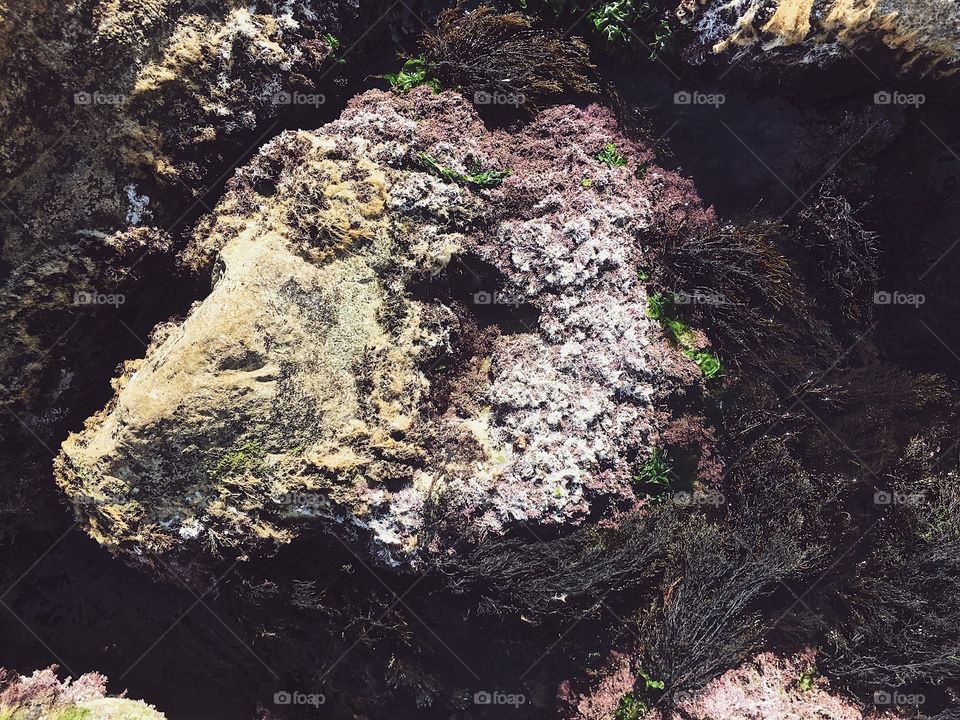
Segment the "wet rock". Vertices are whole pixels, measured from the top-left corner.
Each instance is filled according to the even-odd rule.
[[[0,515],[7,518],[0,535],[13,534],[19,524],[27,524],[30,518],[39,515],[39,523],[54,519],[35,512],[54,497],[50,484],[37,485],[37,478],[47,477],[60,427],[71,420],[76,407],[89,401],[95,386],[90,377],[109,360],[110,353],[124,350],[124,324],[134,322],[137,304],[150,296],[147,287],[172,245],[170,235],[153,228],[136,228],[111,234],[91,233],[78,236],[77,241],[41,250],[10,273],[6,284],[0,287],[0,330],[5,341],[0,349],[0,437],[5,451],[0,458],[0,478],[12,484],[0,501]]]

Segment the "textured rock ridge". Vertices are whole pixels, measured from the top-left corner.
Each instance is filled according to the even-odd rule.
[[[958,68],[957,28],[960,18],[955,3],[938,0],[779,0],[773,3],[756,0],[734,0],[730,2],[682,2],[677,9],[677,18],[694,31],[696,42],[683,51],[686,58],[699,62],[714,54],[729,54],[741,60],[763,53],[766,64],[775,58],[800,65],[824,65],[838,59],[857,60],[860,53],[886,50],[895,58],[900,72],[913,72],[933,78],[953,76]]]

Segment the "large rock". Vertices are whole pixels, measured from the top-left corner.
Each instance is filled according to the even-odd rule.
[[[194,557],[198,550],[228,557],[262,555],[306,532],[332,531],[367,543],[381,563],[409,566],[441,547],[442,530],[468,539],[521,527],[557,532],[637,506],[631,479],[676,419],[671,408],[684,405],[704,382],[696,365],[667,343],[658,324],[646,314],[647,294],[638,268],[656,261],[657,241],[670,232],[695,232],[711,221],[687,182],[652,165],[650,148],[619,135],[607,111],[566,107],[546,111],[519,132],[489,132],[461,96],[421,89],[402,97],[374,90],[353,101],[341,119],[314,132],[289,132],[269,144],[232,182],[230,190],[184,256],[189,266],[212,275],[212,290],[184,319],[157,328],[144,359],[128,362],[111,403],[64,443],[56,475],[92,535],[109,548],[143,562]],[[595,155],[612,141],[629,162],[624,166],[604,164]],[[512,171],[501,183],[482,172]]]

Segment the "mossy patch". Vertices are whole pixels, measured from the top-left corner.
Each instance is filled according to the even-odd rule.
[[[441,88],[439,81],[431,76],[431,69],[422,57],[407,59],[398,73],[386,73],[383,77],[390,85],[392,89],[398,92],[405,92],[416,87],[423,85],[429,86],[435,92],[440,92]]]
[[[214,462],[205,468],[207,475],[211,480],[238,475],[249,472],[253,473],[262,469],[264,465],[264,452],[261,444],[256,441],[248,441],[224,453]]]
[[[646,703],[636,693],[626,693],[620,700],[614,715],[614,720],[639,720],[647,713],[649,709]]]
[[[642,494],[658,497],[671,489],[672,463],[666,452],[659,448],[655,448],[641,467],[638,473],[633,480],[634,487]]]

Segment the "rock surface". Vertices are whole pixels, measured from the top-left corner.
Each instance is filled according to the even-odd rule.
[[[299,118],[318,113],[340,74],[332,56],[339,43],[340,20],[357,12],[348,4],[192,2],[173,0],[53,2],[38,0],[0,5],[0,158],[0,332],[11,340],[0,351],[0,441],[16,450],[16,457],[0,460],[0,478],[17,480],[2,491],[3,536],[27,520],[30,506],[21,491],[51,458],[48,448],[60,442],[64,418],[90,402],[90,374],[103,364],[107,349],[78,339],[126,335],[115,305],[73,302],[75,293],[127,299],[126,327],[134,316],[154,325],[170,301],[142,289],[145,282],[175,284],[169,254],[178,242],[178,226],[191,221],[203,210],[204,197],[241,156],[284,118]]]
[[[58,678],[56,665],[42,670],[33,671],[32,675],[9,678],[4,670],[0,667],[0,717],[9,720],[162,720],[167,717],[142,701],[106,696],[106,678],[98,673],[87,673],[74,680],[68,678],[62,681]]]
[[[0,92],[0,126],[3,130],[0,167],[9,235],[4,241],[4,259],[13,264],[26,258],[36,246],[59,244],[79,229],[107,231],[159,221],[170,224],[185,207],[175,206],[211,185],[227,163],[286,113],[300,109],[292,104],[292,93],[318,93],[317,83],[329,82],[338,21],[336,6],[313,9],[305,4],[260,2],[243,8],[229,2],[188,3],[177,0],[148,0],[129,3],[120,11],[115,3],[99,1],[68,3],[37,1],[0,7],[0,69],[9,80]],[[317,94],[314,108],[324,101]]]
[[[797,103],[806,120],[776,144],[762,108],[750,133],[695,123],[716,183],[729,183],[751,224],[716,223],[687,181],[656,166],[652,143],[623,134],[603,108],[556,107],[504,129],[502,107],[473,108],[453,92],[365,93],[333,123],[313,103],[331,77],[337,18],[357,9],[286,2],[90,2],[0,8],[1,61],[13,84],[0,92],[3,219],[0,385],[0,515],[26,516],[38,478],[51,486],[47,448],[101,407],[64,445],[54,471],[85,532],[145,574],[127,569],[75,532],[30,535],[9,551],[0,614],[8,663],[42,668],[49,635],[77,667],[127,668],[160,649],[129,678],[173,714],[291,719],[320,712],[281,698],[324,695],[323,717],[500,717],[499,697],[523,697],[516,717],[590,719],[731,718],[892,719],[878,687],[922,689],[930,700],[908,714],[945,718],[957,703],[960,549],[957,543],[956,389],[947,378],[916,372],[869,336],[883,289],[905,288],[879,261],[907,276],[925,254],[941,275],[926,307],[948,325],[953,302],[951,214],[927,183],[953,183],[950,107],[939,118],[875,99],[866,69],[930,78],[949,92],[955,71],[954,6],[929,2],[707,2],[686,7],[685,59],[792,98],[811,78],[825,107]],[[7,686],[0,670],[0,718],[15,700],[21,717],[161,717],[148,706],[106,696],[100,675],[62,684],[51,669]],[[665,447],[692,491],[648,493],[638,480]],[[755,201],[784,166],[782,186],[807,211],[769,223]],[[118,300],[153,276],[178,283],[173,301]],[[755,190],[736,181],[742,166],[714,148],[719,134],[762,171]],[[708,385],[692,357],[714,342],[727,376]],[[953,374],[942,337],[923,321],[905,326],[932,345]],[[819,649],[794,657],[754,653],[784,641]],[[110,403],[99,387],[120,358],[132,358],[119,369]],[[221,202],[197,222],[211,183]],[[674,97],[660,143],[680,120]],[[186,678],[197,693],[177,698]]]
[[[252,163],[238,172],[225,199],[199,229],[183,260],[198,273],[212,275],[213,290],[183,320],[156,328],[145,358],[127,363],[110,405],[65,442],[56,475],[92,535],[111,549],[152,565],[205,552],[233,558],[267,554],[305,532],[335,531],[369,543],[370,554],[383,564],[407,567],[443,547],[424,523],[473,539],[521,527],[559,531],[638,505],[630,480],[673,422],[672,404],[694,399],[703,383],[699,368],[669,344],[646,310],[647,296],[637,268],[655,261],[658,238],[675,231],[693,232],[712,221],[685,180],[652,166],[650,150],[618,134],[610,115],[598,108],[547,110],[519,132],[488,131],[461,96],[421,89],[402,97],[374,90],[353,101],[341,119],[316,131],[286,133],[266,146]],[[629,162],[610,167],[595,156],[611,141]],[[500,185],[488,173],[510,169]]]
[[[676,10],[678,20],[692,30],[695,40],[684,47],[683,57],[694,64],[709,63],[712,57],[720,56],[752,72],[767,73],[779,67],[825,67],[841,59],[857,69],[864,67],[876,81],[892,67],[899,74],[910,73],[919,77],[943,79],[954,75],[960,67],[960,47],[957,42],[957,28],[960,18],[955,3],[936,0],[870,0],[863,2],[848,0],[745,0],[696,2],[683,0]]]

